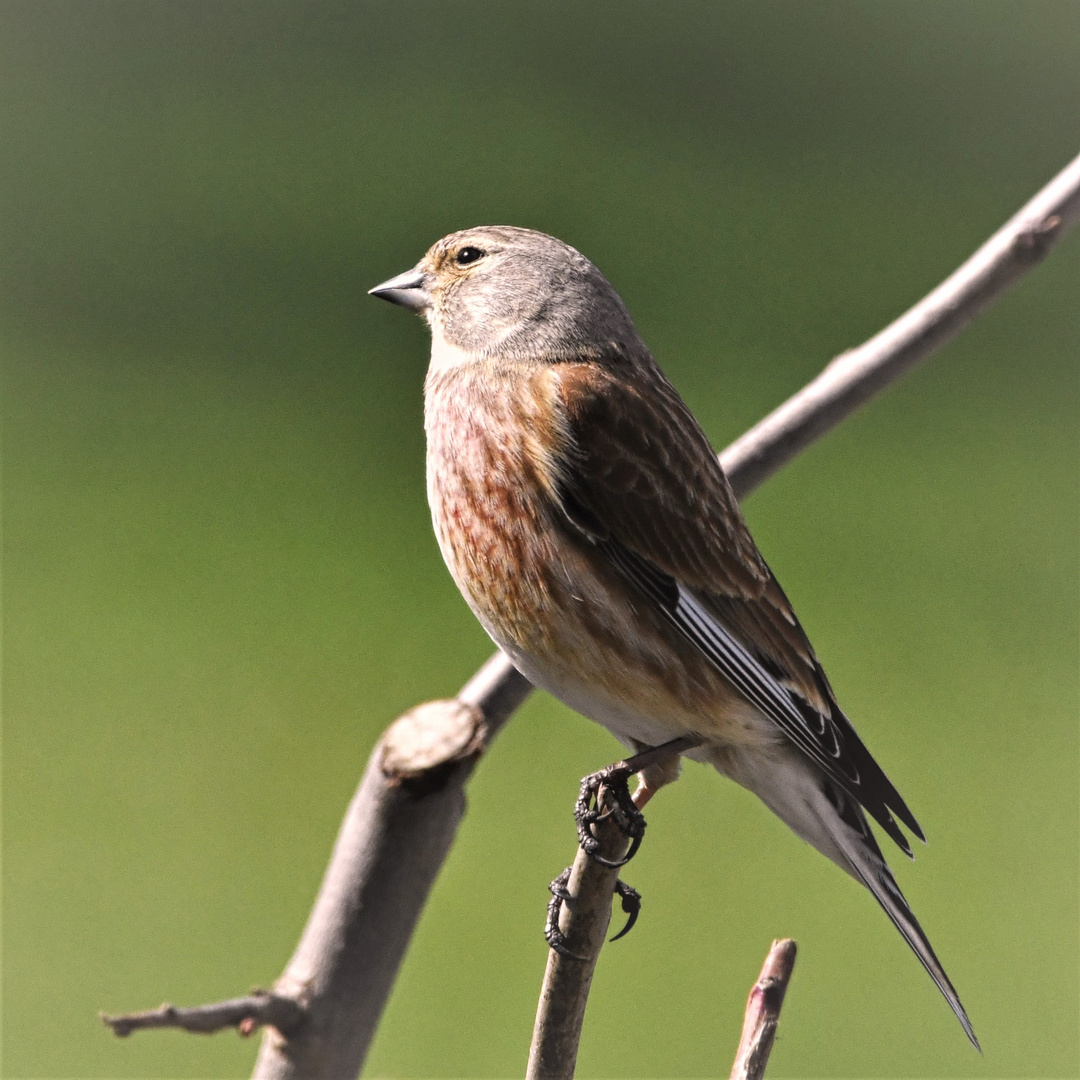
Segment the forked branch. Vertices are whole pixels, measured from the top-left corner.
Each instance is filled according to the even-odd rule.
[[[391,726],[378,743],[344,821],[320,891],[297,951],[275,986],[274,995],[296,1002],[305,1020],[289,1030],[268,1027],[254,1074],[258,1080],[343,1080],[357,1075],[425,899],[449,850],[464,809],[464,784],[492,737],[532,689],[504,655],[496,653],[453,701],[422,706],[406,716],[420,730],[414,754],[406,752],[399,770],[394,751],[404,718]],[[720,459],[737,494],[742,498],[827,431],[953,337],[1047,254],[1080,216],[1080,156],[1049,183],[945,282],[874,338],[835,359],[814,381],[730,446]],[[609,905],[614,881],[597,880],[592,904]],[[461,745],[465,716],[471,717],[474,735]]]

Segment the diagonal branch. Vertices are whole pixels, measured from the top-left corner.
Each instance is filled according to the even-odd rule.
[[[351,1080],[361,1067],[409,941],[436,876],[446,858],[465,809],[464,785],[490,740],[533,688],[499,653],[486,663],[455,699],[420,705],[394,722],[380,738],[343,822],[326,875],[297,949],[274,989],[303,1003],[308,1021],[295,1035],[267,1029],[254,1074],[264,1080]]]
[[[314,908],[297,949],[274,993],[295,1000],[305,1012],[305,1022],[288,1035],[268,1027],[254,1074],[260,1080],[339,1080],[357,1075],[423,904],[449,850],[464,809],[464,784],[492,737],[532,690],[503,654],[495,654],[454,700],[421,706],[393,723],[377,744],[344,821]],[[1080,157],[1076,158],[935,291],[865,344],[836,358],[816,379],[723,452],[720,459],[738,496],[745,496],[796,455],[956,334],[1045,256],[1080,216]]]
[[[1039,262],[1080,218],[1080,155],[1068,165],[939,286],[883,330],[858,347],[838,355],[819,376],[726,449],[719,457],[737,495],[746,495],[853,412],[953,338]]]

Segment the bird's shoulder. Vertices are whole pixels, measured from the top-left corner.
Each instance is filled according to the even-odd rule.
[[[771,575],[749,532],[731,488],[707,437],[681,398],[658,370],[637,365],[626,373],[593,363],[559,365],[553,369],[560,412],[567,436],[564,465],[568,490],[594,513],[613,536],[689,586],[735,595],[758,598],[767,588]]]

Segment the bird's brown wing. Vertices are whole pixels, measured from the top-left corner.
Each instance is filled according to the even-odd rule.
[[[678,394],[655,368],[630,382],[598,364],[559,364],[556,379],[567,444],[557,462],[559,496],[570,523],[596,543],[635,589],[651,603],[808,756],[867,809],[906,852],[911,851],[890,810],[922,838],[917,822],[840,710],[814,652],[787,599],[755,545],[709,441]]]

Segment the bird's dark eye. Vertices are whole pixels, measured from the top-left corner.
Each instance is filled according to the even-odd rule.
[[[483,257],[485,253],[477,247],[467,246],[458,251],[455,257],[455,262],[459,265],[467,265],[476,261]]]

